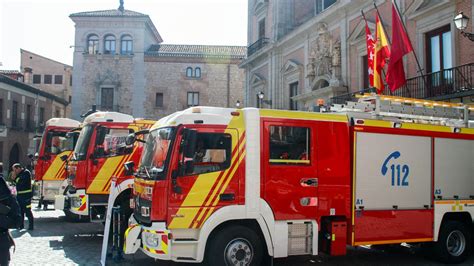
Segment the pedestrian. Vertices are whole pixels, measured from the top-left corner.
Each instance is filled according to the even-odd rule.
[[[10,257],[10,253],[9,251],[11,246],[14,246],[14,242],[9,232],[9,229],[17,228],[21,220],[20,208],[16,199],[12,194],[5,181],[3,177],[3,165],[4,164],[0,163],[0,266],[5,266],[9,265]]]
[[[21,214],[22,218],[22,222],[20,225],[19,229],[24,229],[24,216],[26,215],[28,219],[29,223],[28,230],[34,230],[34,220],[33,215],[31,209],[32,189],[31,182],[31,175],[30,171],[25,168],[19,163],[15,163],[12,167],[14,182],[17,192],[17,199],[20,206]]]

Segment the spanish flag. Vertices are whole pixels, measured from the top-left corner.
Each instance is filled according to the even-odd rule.
[[[383,92],[384,86],[382,75],[383,68],[386,62],[386,59],[390,57],[390,52],[387,38],[384,32],[383,27],[381,23],[378,15],[376,15],[376,27],[375,34],[376,38],[375,49],[375,54],[373,62],[374,66],[374,86],[377,90],[377,93],[380,94]]]

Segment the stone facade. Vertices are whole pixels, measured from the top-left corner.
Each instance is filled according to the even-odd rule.
[[[156,119],[188,107],[188,97],[197,97],[198,105],[222,106],[220,107],[234,106],[237,101],[243,102],[244,70],[237,67],[245,55],[245,47],[185,45],[171,45],[161,44],[162,40],[152,21],[147,15],[127,10],[106,10],[76,13],[70,16],[75,23],[75,46],[74,59],[72,117],[76,119],[94,105],[100,110],[113,110],[145,118]],[[132,48],[123,42],[125,36],[131,40]],[[195,69],[199,69],[199,76],[194,76]],[[187,74],[188,68],[192,69],[192,75]],[[96,37],[97,43],[93,42]]]
[[[265,94],[263,108],[312,110],[316,100],[322,98],[328,102],[334,96],[366,89],[366,66],[363,59],[367,54],[365,35],[365,23],[359,10],[363,10],[366,15],[371,33],[375,34],[375,10],[373,1],[355,0],[314,0],[302,2],[295,0],[248,0],[248,56],[240,65],[246,70],[245,99],[245,106],[256,106],[260,103],[255,95],[261,91]],[[425,75],[432,75],[428,67],[432,59],[427,52],[428,37],[438,29],[443,29],[449,35],[443,53],[451,59],[453,65],[446,64],[441,69],[445,75],[455,72],[449,69],[459,67],[467,70],[468,80],[463,80],[462,93],[458,93],[456,88],[449,87],[450,91],[441,97],[431,97],[431,99],[454,101],[473,102],[474,90],[466,91],[466,87],[472,88],[473,74],[465,64],[474,65],[473,43],[461,35],[454,25],[453,19],[459,10],[469,17],[473,16],[474,0],[450,1],[397,0],[403,20],[406,24],[408,33]],[[387,32],[387,36],[391,37],[391,1],[377,0],[376,4]],[[405,70],[407,78],[415,78],[420,75],[413,53],[405,56]],[[396,91],[404,96],[412,90],[412,97],[430,98],[429,94],[413,95],[415,90],[431,90],[421,87],[423,84],[410,84],[411,88]],[[472,31],[473,22],[471,20],[466,31]],[[454,76],[454,80],[461,80],[460,76]],[[449,86],[456,86],[453,81]],[[292,105],[295,100],[298,104]]]
[[[62,63],[53,60],[26,50],[22,49],[20,50],[21,56],[21,66],[20,66],[24,76],[24,82],[28,84],[55,95],[69,102],[72,95],[72,66]],[[65,111],[60,113],[58,117],[69,117],[71,114],[71,109],[69,105]],[[51,82],[46,82],[46,76],[49,76]],[[34,80],[34,76],[36,76],[36,80]]]
[[[16,162],[20,162],[24,164],[30,163],[27,154],[36,152],[33,137],[43,132],[44,123],[49,119],[56,116],[56,112],[64,113],[67,106],[68,102],[63,99],[52,94],[38,89],[23,82],[15,80],[0,74],[0,162],[3,162],[7,167]]]

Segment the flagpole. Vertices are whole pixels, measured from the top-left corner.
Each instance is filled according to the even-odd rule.
[[[362,9],[360,10],[363,18],[366,24],[367,25],[368,25],[367,20],[365,16],[365,14],[363,10]],[[382,67],[382,72],[385,77],[386,77],[386,74],[384,69]],[[389,89],[389,94],[392,95],[391,89],[390,91]],[[383,27],[383,24],[382,25]],[[385,32],[385,29],[384,30]]]
[[[382,21],[382,18],[380,14],[377,6],[375,2],[375,0],[373,3],[376,10],[377,14],[381,21],[381,23],[383,30],[384,31],[387,38],[389,44],[391,45],[391,41],[389,35],[388,37],[386,29]]]

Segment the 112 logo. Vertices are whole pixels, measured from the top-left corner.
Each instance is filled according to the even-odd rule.
[[[381,171],[382,175],[384,176],[388,175],[387,174],[390,167],[391,179],[391,185],[394,186],[408,186],[409,184],[408,178],[409,176],[409,166],[405,164],[405,165],[396,164],[396,160],[402,155],[399,151],[394,151],[386,158],[382,166]],[[403,173],[403,177],[401,176]]]

